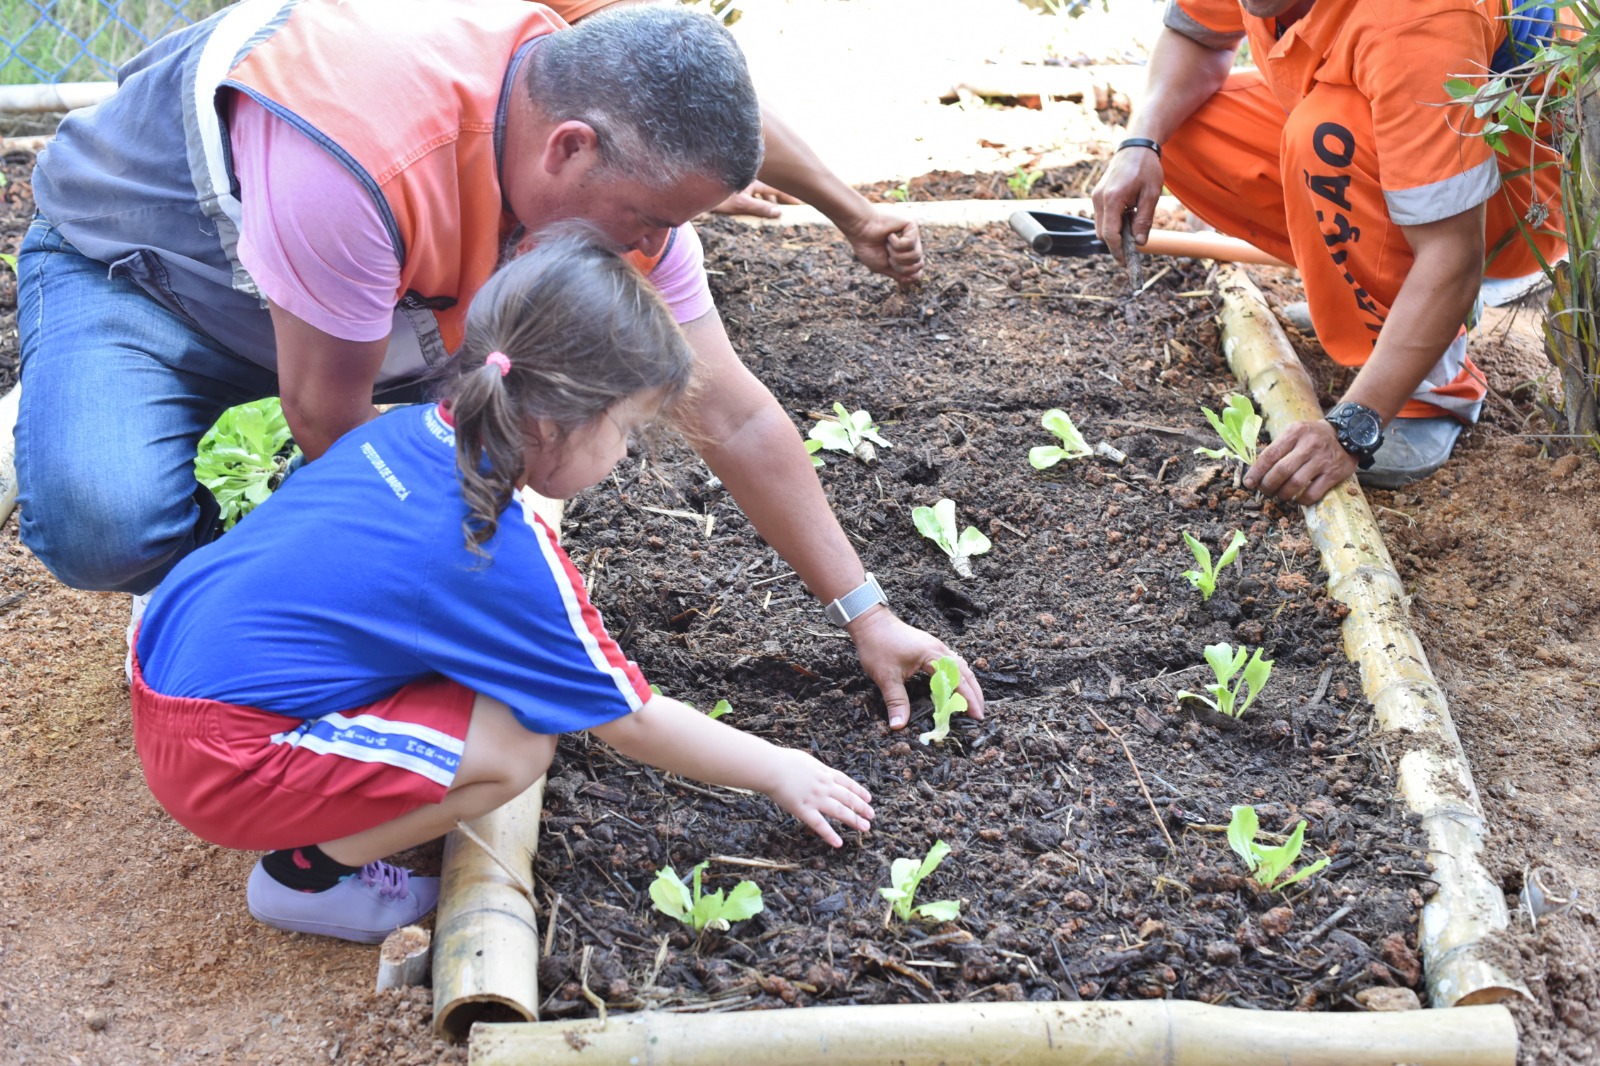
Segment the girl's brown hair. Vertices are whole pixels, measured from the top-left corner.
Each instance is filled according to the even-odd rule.
[[[586,224],[566,222],[542,230],[533,249],[501,267],[476,295],[467,314],[463,344],[443,370],[439,399],[449,410],[455,427],[457,471],[468,510],[462,526],[469,549],[480,556],[524,471],[525,428],[531,419],[553,421],[562,437],[602,415],[610,406],[632,395],[658,390],[669,403],[688,386],[692,375],[693,353],[658,293],[599,232]],[[502,352],[510,368],[505,372],[487,357]]]

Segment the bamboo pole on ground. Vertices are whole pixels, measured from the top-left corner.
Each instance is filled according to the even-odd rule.
[[[18,485],[15,466],[15,426],[17,420],[21,387],[18,383],[0,401],[0,525],[6,521],[15,505],[18,493]]]
[[[467,824],[473,837],[459,831],[447,835],[433,949],[434,1027],[440,1036],[462,1041],[476,1021],[534,1021],[538,1013],[538,927],[532,900],[518,883],[531,884],[545,781],[543,777],[514,801]],[[552,530],[559,530],[562,503],[524,492],[524,515],[538,514]]]
[[[717,1014],[645,1012],[596,1020],[479,1027],[473,1032],[471,1066],[670,1063],[674,1066],[720,1066],[751,1061],[773,1066],[831,1063],[939,1066],[952,1062],[1014,1066],[1108,1066],[1112,1063],[1163,1063],[1169,1066],[1394,1066],[1514,1066],[1518,1033],[1508,1011],[1499,1006],[1368,1014],[1247,1011],[1182,1001],[1126,1001],[1122,1002],[972,1003],[843,1006]]]
[[[1083,216],[1092,215],[1093,203],[1087,198],[1041,198],[1022,200],[977,200],[915,201],[880,205],[923,226],[968,228],[1007,221],[1013,212],[1024,210]],[[779,216],[771,219],[752,216],[734,216],[744,223],[760,226],[814,225],[832,226],[827,217],[814,207],[801,205],[778,205]],[[1176,211],[1181,205],[1173,196],[1161,196],[1156,210]]]
[[[113,95],[117,87],[116,82],[63,82],[0,86],[0,112],[15,113],[29,113],[65,111],[96,105]]]
[[[1419,934],[1430,1002],[1436,1008],[1530,997],[1527,988],[1483,951],[1483,939],[1510,924],[1503,892],[1482,864],[1486,821],[1443,693],[1435,682],[1423,648],[1409,622],[1403,588],[1363,494],[1353,478],[1305,511],[1309,531],[1330,576],[1329,593],[1351,609],[1343,627],[1347,655],[1359,665],[1365,690],[1383,732],[1407,749],[1398,761],[1398,786],[1410,809],[1420,817],[1439,889],[1424,906]],[[1218,272],[1225,353],[1233,370],[1255,398],[1274,437],[1294,422],[1323,417],[1312,384],[1259,291],[1240,268],[1224,268]]]

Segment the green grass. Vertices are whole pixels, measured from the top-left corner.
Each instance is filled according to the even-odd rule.
[[[42,81],[110,81],[117,66],[141,50],[149,40],[205,17],[224,6],[228,0],[0,0],[0,41],[5,47],[0,56],[0,85],[36,83]],[[29,67],[29,63],[44,70],[44,77]]]

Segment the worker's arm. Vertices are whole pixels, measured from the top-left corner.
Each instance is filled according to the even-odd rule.
[[[1194,112],[1219,90],[1229,75],[1236,49],[1218,49],[1203,45],[1170,28],[1164,28],[1150,57],[1146,93],[1130,120],[1128,136],[1148,138],[1163,145]],[[1145,244],[1153,225],[1155,209],[1164,181],[1160,156],[1148,148],[1132,147],[1115,153],[1092,193],[1097,233],[1118,261],[1122,261],[1121,228],[1125,213],[1134,211],[1134,234],[1137,244]]]
[[[864,567],[828,505],[798,431],[769,391],[746,369],[734,353],[717,312],[712,311],[683,327],[696,355],[700,388],[679,416],[688,437],[764,539],[778,552],[819,601],[816,611],[820,621],[822,606],[856,589],[865,579]],[[953,654],[942,640],[902,622],[888,607],[878,605],[847,625],[864,669],[882,691],[892,729],[904,727],[910,714],[904,679],[928,669],[941,656]],[[968,699],[971,717],[983,717],[983,694],[969,667],[961,660],[961,693]]]
[[[1375,411],[1388,426],[1454,341],[1471,310],[1481,282],[1485,258],[1484,235],[1485,209],[1482,204],[1454,216],[1428,224],[1401,227],[1416,256],[1381,330],[1372,354],[1340,401],[1358,403]],[[1335,430],[1324,420],[1296,422],[1262,451],[1244,479],[1246,486],[1286,501],[1313,504],[1357,469],[1357,462],[1338,442]]]
[[[859,260],[870,269],[904,283],[918,279],[923,269],[923,254],[917,224],[867,200],[830,170],[803,139],[779,116],[763,104],[762,113],[765,154],[758,182],[818,209],[842,232]],[[775,218],[777,209],[747,191],[734,196],[717,210],[730,210],[728,203],[735,202],[747,212]]]
[[[293,437],[309,461],[318,458],[344,433],[372,419],[377,413],[371,401],[373,387],[387,351],[387,339],[359,342],[336,338],[269,301],[275,336],[282,409]]]

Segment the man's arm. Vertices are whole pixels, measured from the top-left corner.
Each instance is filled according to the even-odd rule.
[[[762,114],[765,155],[759,174],[761,181],[782,193],[817,208],[842,232],[860,261],[870,269],[901,282],[912,282],[921,276],[924,262],[917,224],[869,202],[828,168],[810,147],[782,118],[763,104]],[[762,202],[740,193],[729,199],[765,217],[776,217],[776,207],[764,210]]]
[[[363,342],[344,340],[322,331],[273,303],[268,302],[275,332],[281,405],[292,435],[309,462],[319,457],[343,434],[373,418],[377,413],[371,401],[373,387],[386,354],[387,339]]]
[[[1410,398],[1459,332],[1472,307],[1481,282],[1485,256],[1484,239],[1485,209],[1483,204],[1434,223],[1401,227],[1416,257],[1383,326],[1372,354],[1341,399],[1372,408],[1387,426]],[[1244,484],[1285,501],[1312,504],[1356,470],[1357,462],[1339,443],[1332,425],[1320,420],[1295,423],[1262,452],[1245,477]]]
[[[771,393],[744,366],[733,351],[717,312],[712,311],[682,327],[697,356],[697,373],[705,385],[682,416],[687,436],[760,533],[824,605],[862,584],[865,571],[852,545],[830,510],[799,434]],[[847,625],[866,673],[879,685],[887,706],[891,728],[903,728],[910,714],[903,680],[928,668],[935,659],[953,653],[942,641],[899,620],[888,608],[878,605]],[[983,717],[983,692],[963,660],[960,691],[968,700],[973,718]]]
[[[1127,134],[1165,143],[1191,115],[1222,87],[1231,69],[1236,49],[1218,49],[1203,45],[1169,27],[1164,28],[1150,57],[1146,92],[1130,122]],[[1145,244],[1153,225],[1155,208],[1164,181],[1160,157],[1150,149],[1132,147],[1115,153],[1092,193],[1097,233],[1120,263],[1122,259],[1121,228],[1125,213],[1135,211],[1134,232],[1136,243]]]

